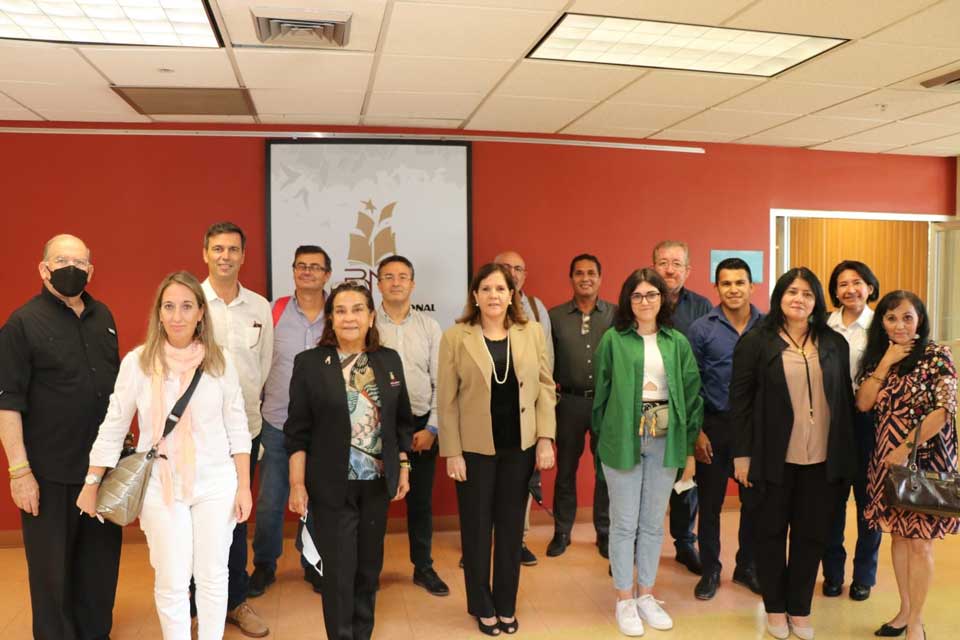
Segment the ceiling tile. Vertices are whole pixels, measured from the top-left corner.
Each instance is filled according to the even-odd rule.
[[[0,40],[0,80],[7,82],[24,82],[57,83],[66,85],[107,86],[107,82],[74,48],[44,43],[26,43]]]
[[[753,5],[722,26],[736,28],[851,39],[865,36],[931,4],[934,0],[801,0],[763,0]]]
[[[658,105],[644,105],[604,103],[591,111],[577,121],[578,125],[597,127],[647,129],[659,130],[669,126],[700,111],[698,107],[682,107]]]
[[[791,82],[780,80],[773,80],[725,102],[720,106],[733,110],[784,113],[804,115],[857,96],[865,92],[870,91],[869,87]]]
[[[245,116],[237,115],[229,116],[207,115],[155,115],[151,118],[157,122],[203,123],[247,124],[255,124],[255,119],[251,116]]]
[[[471,93],[465,94],[396,92],[374,92],[370,98],[365,115],[378,116],[389,116],[463,119],[469,116],[483,98],[482,94]]]
[[[946,107],[915,116],[907,119],[908,122],[915,122],[953,126],[960,126],[960,104],[954,104],[954,105]],[[955,97],[960,98],[960,94]]]
[[[593,136],[636,139],[645,139],[658,130],[656,129],[646,129],[624,128],[602,127],[584,125],[575,123],[559,132],[563,134]]]
[[[871,41],[930,46],[956,47],[960,40],[960,0],[949,0],[937,4],[879,32],[868,39]],[[889,5],[899,7],[902,2],[898,1]]]
[[[52,122],[101,122],[105,123],[120,122],[151,122],[150,118],[137,113],[131,109],[128,113],[121,114],[112,112],[106,113],[92,111],[66,110],[58,110],[57,109],[41,111],[45,119]]]
[[[743,144],[767,146],[798,147],[810,147],[824,141],[820,139],[797,138],[764,132],[756,135],[741,138],[736,141],[737,144]]]
[[[894,145],[862,142],[848,142],[844,140],[837,140],[814,147],[815,150],[852,152],[867,153],[880,153],[892,149]]]
[[[944,85],[928,88],[923,86],[922,82],[931,80],[938,77],[955,72],[960,69],[960,65],[956,61],[924,72],[892,85],[887,88],[895,88],[900,89],[950,93],[956,95],[957,91],[957,85]]]
[[[692,72],[675,72],[655,70],[645,75],[610,100],[615,103],[628,103],[658,105],[671,105],[707,108],[745,91],[762,84],[765,80],[760,78]]]
[[[567,12],[646,19],[651,20],[683,22],[700,25],[718,25],[755,0],[713,0],[706,2],[699,0],[645,0],[641,2],[637,0],[576,0]]]
[[[283,9],[289,9],[293,7],[316,7],[324,5],[330,8],[350,11],[352,15],[349,40],[345,49],[331,47],[338,50],[361,51],[372,51],[376,49],[383,19],[386,0],[343,0],[337,3],[325,2],[299,2],[288,0],[220,0],[218,4],[227,27],[227,32],[221,35],[235,45],[271,46],[260,42],[256,35],[255,24],[250,11],[250,6],[276,8],[276,14],[281,14]]]
[[[363,124],[367,126],[388,126],[405,127],[428,128],[453,129],[459,128],[463,121],[459,119],[425,118],[417,118],[364,116],[363,120]]]
[[[653,139],[683,141],[713,142],[718,143],[724,143],[734,141],[738,136],[735,134],[728,134],[703,131],[686,131],[669,128],[661,131],[652,137]]]
[[[43,119],[28,110],[22,109],[14,110],[0,109],[0,121],[38,121]]]
[[[880,88],[960,59],[960,48],[939,48],[886,44],[861,41],[840,47],[784,73],[782,77],[788,80],[821,83],[838,83]]]
[[[510,68],[515,61],[507,60],[425,57],[421,56],[382,55],[378,63],[374,85],[374,91],[412,91],[419,92],[488,93]]]
[[[479,7],[506,8],[510,8],[544,10],[558,11],[563,8],[568,0],[398,0],[398,4],[402,2],[425,3],[444,5],[467,5]]]
[[[500,58],[516,59],[529,50],[555,21],[555,12],[531,11],[428,4],[396,3],[393,9],[383,51],[389,54],[396,54],[495,59]]]
[[[898,120],[929,111],[960,101],[960,94],[884,89],[870,93],[826,109],[817,114],[821,115],[878,119],[887,121]]]
[[[0,91],[33,110],[45,115],[45,112],[56,112],[61,114],[67,112],[90,112],[106,114],[123,115],[136,113],[124,100],[107,87],[81,86],[68,86],[40,83],[16,83],[2,82],[0,86]]]
[[[882,125],[884,121],[878,120],[831,117],[822,116],[818,114],[800,118],[765,131],[763,135],[777,136],[787,138],[810,140],[818,143],[839,138]]]
[[[951,157],[960,156],[960,140],[952,147],[936,147],[924,145],[920,145],[896,148],[883,153],[898,155],[908,155],[932,157]]]
[[[709,109],[673,126],[677,130],[708,131],[719,133],[736,134],[740,136],[747,136],[765,130],[794,118],[795,116],[788,114],[749,112],[737,111],[722,109]]]
[[[237,49],[235,53],[242,78],[247,87],[258,89],[271,89],[319,87],[332,91],[365,91],[374,55],[367,53],[293,50]]]
[[[310,125],[311,127],[359,125],[359,116],[333,116],[317,114],[271,114],[259,113],[258,117],[261,123],[268,124],[299,125]]]
[[[491,96],[477,111],[466,125],[469,130],[481,130],[519,131],[552,133],[561,129],[593,105],[590,101],[533,98],[508,96]]]
[[[308,89],[254,89],[250,90],[257,113],[284,114],[316,114],[359,117],[364,94],[360,92],[336,92],[326,91],[321,86]]]
[[[599,101],[606,98],[640,76],[645,70],[598,65],[529,60],[523,60],[504,80],[496,89],[496,95],[502,95],[589,100]]]
[[[226,52],[219,49],[188,49],[168,47],[79,47],[80,52],[115,85],[138,87],[202,87],[225,88],[239,86]],[[168,69],[173,71],[163,71],[159,69]]]
[[[843,138],[843,142],[856,143],[866,143],[887,144],[893,146],[902,146],[922,143],[945,137],[960,132],[960,125],[950,126],[912,122],[894,122],[874,129]]]
[[[14,100],[0,92],[0,110],[8,114],[22,112],[26,115],[32,113]]]

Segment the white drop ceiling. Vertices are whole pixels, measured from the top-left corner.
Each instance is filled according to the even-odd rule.
[[[943,156],[960,156],[960,89],[924,88],[921,81],[960,69],[960,0],[209,0],[225,46],[219,49],[62,44],[0,40],[0,121],[167,122],[210,122],[301,126],[352,125],[563,134],[620,138],[755,144],[876,153]],[[847,43],[771,78],[536,60],[525,58],[565,12],[848,39]],[[268,47],[257,41],[250,7],[339,9],[353,14],[349,44],[342,50]],[[257,117],[142,116],[111,91],[110,86],[249,88]]]

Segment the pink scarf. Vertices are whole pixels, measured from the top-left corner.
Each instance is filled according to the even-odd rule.
[[[161,483],[165,504],[172,504],[174,495],[172,474],[174,468],[182,478],[182,487],[184,498],[191,497],[195,470],[195,445],[193,435],[191,410],[189,403],[175,428],[171,432],[168,438],[161,439],[168,415],[172,407],[164,407],[163,380],[163,365],[159,361],[154,363],[154,368],[151,380],[152,441],[155,446],[159,442],[158,451],[161,455],[157,461],[159,466]],[[202,344],[195,341],[185,348],[176,348],[164,341],[163,354],[167,371],[179,380],[178,400],[188,386],[196,369],[203,361],[206,352]]]

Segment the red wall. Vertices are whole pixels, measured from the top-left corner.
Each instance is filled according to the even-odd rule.
[[[688,285],[713,297],[707,272],[710,248],[769,250],[769,208],[782,208],[954,214],[957,161],[950,159],[821,152],[794,149],[706,144],[706,155],[477,141],[473,147],[473,245],[477,264],[510,247],[525,256],[530,273],[527,288],[552,306],[570,295],[566,275],[570,256],[585,250],[601,257],[604,269],[603,298],[615,299],[620,282],[630,269],[649,263],[652,244],[666,237],[688,241],[694,268]],[[36,269],[44,242],[55,233],[68,232],[81,236],[91,248],[96,269],[90,291],[109,304],[117,320],[123,353],[143,339],[146,310],[157,283],[169,271],[186,267],[201,276],[207,272],[201,258],[203,230],[213,221],[229,218],[246,229],[250,241],[241,280],[252,289],[265,292],[264,140],[226,137],[0,134],[0,184],[2,188],[0,252],[6,272],[0,306],[0,321],[40,288]],[[436,485],[435,511],[439,514],[455,513],[454,489],[441,473]],[[0,490],[0,530],[20,527],[6,484]],[[592,493],[592,470],[581,464],[580,504],[588,504]],[[766,282],[757,288],[756,299],[763,309],[768,291]],[[552,474],[545,474],[545,494],[552,496]]]

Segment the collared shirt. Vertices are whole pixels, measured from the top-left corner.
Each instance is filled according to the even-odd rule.
[[[689,329],[694,321],[710,312],[713,306],[707,298],[690,290],[682,287],[671,318],[674,327],[686,336]]]
[[[584,327],[584,315],[574,299],[550,309],[549,316],[552,328],[553,344],[555,356],[554,379],[560,386],[561,394],[565,391],[579,393],[594,389],[593,364],[595,351],[603,334],[612,324],[615,308],[611,303],[598,299],[593,310],[588,315],[589,319],[587,327]]]
[[[713,413],[729,411],[729,388],[732,375],[733,351],[740,337],[750,331],[763,316],[751,303],[749,319],[743,334],[738,333],[724,313],[720,305],[713,308],[709,313],[693,322],[688,331],[687,335],[698,363],[702,381],[702,394],[704,398],[706,410]]]
[[[442,331],[438,322],[430,316],[411,308],[406,317],[399,323],[395,323],[382,307],[376,317],[376,324],[382,344],[397,351],[401,358],[412,411],[415,416],[429,415],[427,422],[428,428],[435,433],[437,425],[436,409],[437,403],[436,394],[439,348],[442,337]]]
[[[262,415],[265,421],[274,428],[282,430],[288,416],[289,395],[294,359],[300,353],[317,345],[323,333],[325,317],[322,311],[312,323],[299,306],[295,296],[291,296],[274,329],[274,340],[271,366],[263,391]]]
[[[830,314],[827,321],[828,326],[843,336],[848,342],[850,354],[850,373],[855,392],[858,386],[856,381],[863,355],[867,345],[868,331],[874,316],[874,311],[865,305],[861,315],[852,323],[848,326],[843,326],[842,309],[837,310]]]
[[[554,349],[552,335],[551,319],[547,310],[542,301],[534,296],[529,296],[521,291],[520,298],[524,313],[529,321],[538,321],[543,328],[548,364],[551,370],[554,368]],[[537,313],[535,316],[531,304],[536,305]]]
[[[65,484],[81,484],[87,471],[89,453],[105,414],[120,365],[116,325],[109,309],[85,292],[81,296],[85,308],[79,316],[45,287],[40,293],[14,312],[0,331],[0,409],[20,412],[22,417],[24,445],[33,471],[37,477]]]
[[[266,299],[238,284],[238,294],[228,306],[217,294],[207,278],[202,285],[208,303],[209,315],[213,323],[215,339],[219,346],[231,355],[239,376],[251,437],[256,438],[261,431],[262,421],[260,410],[261,393],[270,368],[273,348],[273,330],[271,308]]]

